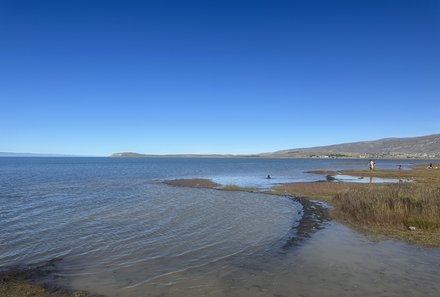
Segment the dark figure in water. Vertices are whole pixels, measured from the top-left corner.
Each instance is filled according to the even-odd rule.
[[[271,179],[271,176],[269,175],[267,175],[267,179]]]
[[[398,165],[398,169],[401,170],[402,169],[402,165]]]

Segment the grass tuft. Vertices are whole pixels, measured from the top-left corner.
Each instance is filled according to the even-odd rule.
[[[163,183],[173,186],[193,187],[204,188],[214,188],[220,186],[220,184],[216,183],[209,179],[197,178],[194,178],[190,179],[180,179],[168,180]]]
[[[219,187],[219,189],[229,191],[260,191],[260,189],[251,187],[244,187],[233,184],[230,184],[226,185]]]
[[[374,187],[353,188],[347,191],[335,195],[333,202],[335,209],[341,217],[350,222],[363,225],[398,226],[406,228],[413,226],[420,229],[427,230],[436,230],[440,229],[440,188],[433,186],[417,184],[405,184],[396,184],[378,185]]]

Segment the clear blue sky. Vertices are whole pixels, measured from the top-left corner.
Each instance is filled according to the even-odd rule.
[[[125,151],[149,153],[256,153],[288,148],[321,145],[394,136],[415,136],[440,132],[440,1],[411,0],[278,1],[39,1],[0,0],[0,151],[102,155]]]

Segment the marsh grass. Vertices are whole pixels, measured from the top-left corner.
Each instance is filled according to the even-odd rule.
[[[231,191],[245,191],[254,192],[258,192],[262,191],[258,188],[252,187],[244,187],[233,184],[230,184],[226,185],[218,187],[218,189],[222,190]]]
[[[168,180],[163,183],[174,186],[192,187],[205,188],[213,188],[218,187],[221,185],[217,183],[216,183],[209,179],[199,178],[193,178],[189,179],[180,179]]]
[[[312,182],[284,184],[274,187],[279,194],[286,193],[297,196],[314,198],[327,201],[333,206],[331,217],[340,220],[369,235],[387,235],[410,242],[430,246],[440,246],[440,183],[425,182],[371,184],[336,182]],[[409,227],[416,227],[411,231]]]
[[[209,179],[199,178],[193,178],[189,179],[180,179],[168,180],[163,183],[174,186],[190,187],[205,188],[213,188],[221,190],[230,191],[245,191],[260,192],[261,189],[253,187],[244,187],[233,184],[223,185],[217,183]]]
[[[343,192],[336,194],[333,200],[333,204],[338,215],[348,222],[363,225],[396,226],[407,228],[411,226],[424,230],[440,230],[440,188],[423,184],[405,184],[394,184],[378,185],[375,187],[353,188]]]

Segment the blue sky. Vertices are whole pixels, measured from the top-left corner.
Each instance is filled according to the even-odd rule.
[[[312,146],[396,136],[415,136],[440,132],[440,1],[337,0],[269,1],[0,1],[0,151],[94,155],[108,155],[114,152],[131,151],[150,153],[256,153],[296,147]]]

